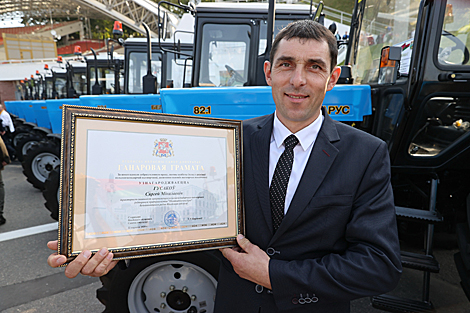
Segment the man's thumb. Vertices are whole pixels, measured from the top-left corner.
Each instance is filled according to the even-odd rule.
[[[247,251],[252,244],[251,243],[244,235],[240,234],[238,235],[237,236],[237,241],[240,247],[245,251]]]

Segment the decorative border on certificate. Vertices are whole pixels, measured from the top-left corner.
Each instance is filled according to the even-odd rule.
[[[64,105],[62,135],[59,226],[59,242],[58,253],[66,256],[69,263],[84,249],[96,252],[103,247],[108,247],[116,260],[236,246],[236,235],[244,232],[244,220],[241,184],[242,180],[241,121],[97,108]]]

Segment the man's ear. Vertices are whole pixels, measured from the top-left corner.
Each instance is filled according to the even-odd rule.
[[[341,72],[341,68],[337,66],[333,69],[333,70],[328,82],[327,87],[327,91],[331,90],[336,84],[340,76]]]
[[[269,61],[265,61],[264,64],[264,69],[265,77],[266,81],[269,86],[273,86],[271,84],[271,63]]]

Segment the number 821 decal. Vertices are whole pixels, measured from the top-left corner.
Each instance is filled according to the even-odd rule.
[[[193,109],[193,113],[197,115],[202,114],[211,114],[211,106],[195,106]]]

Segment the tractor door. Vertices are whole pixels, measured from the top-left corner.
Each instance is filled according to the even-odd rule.
[[[427,168],[453,170],[460,172],[470,168],[468,163],[470,140],[470,57],[469,53],[470,45],[470,2],[461,0],[431,1],[423,11],[427,16],[423,20],[419,34],[420,38],[415,38],[415,43],[420,43],[413,50],[411,77],[408,85],[406,105],[408,109],[406,121],[400,126],[402,134],[394,158],[393,165],[400,167]]]

